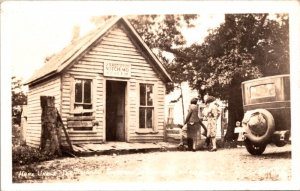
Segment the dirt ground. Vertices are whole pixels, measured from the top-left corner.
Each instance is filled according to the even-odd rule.
[[[16,183],[45,183],[54,182],[58,183],[79,182],[93,182],[97,183],[108,182],[166,182],[170,181],[175,182],[183,182],[187,181],[191,182],[202,181],[286,181],[291,180],[291,145],[279,147],[268,145],[264,154],[260,156],[253,156],[248,153],[245,148],[224,149],[220,149],[216,152],[200,151],[195,152],[187,151],[160,152],[120,155],[107,155],[87,157],[69,158],[64,158],[47,161],[37,164],[18,166],[13,167],[13,182]]]

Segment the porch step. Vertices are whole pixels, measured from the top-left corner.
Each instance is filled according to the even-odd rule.
[[[73,154],[77,156],[87,156],[96,155],[125,154],[139,153],[152,152],[171,150],[175,151],[179,149],[177,149],[177,144],[167,143],[168,142],[150,143],[137,143],[117,142],[106,142],[108,143],[98,144],[72,144],[73,148]]]

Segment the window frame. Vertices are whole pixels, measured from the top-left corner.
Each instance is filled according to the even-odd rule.
[[[157,105],[156,104],[156,83],[150,82],[141,82],[139,83],[138,84],[138,103],[137,108],[138,114],[137,129],[136,133],[157,133],[156,130],[156,116],[155,114]],[[141,105],[141,96],[140,94],[142,85],[146,85],[145,87],[147,88],[147,84],[148,85],[152,86],[152,105],[147,105],[147,94],[145,91],[145,105]],[[151,128],[147,128],[147,121],[146,123],[147,113],[145,112],[144,111],[145,115],[144,128],[141,128],[140,125],[140,109],[144,109],[145,111],[150,108],[152,109],[152,126]]]
[[[93,109],[93,103],[92,96],[93,88],[92,90],[93,84],[93,80],[89,79],[74,79],[75,80],[74,87],[75,94],[74,95],[74,107],[75,109],[75,105],[84,105],[82,106],[86,105],[90,106],[91,104],[91,108],[88,109]],[[81,91],[82,96],[81,94],[81,102],[76,102],[76,83],[77,85],[76,81],[79,80],[81,81],[82,90]],[[89,81],[90,83],[90,103],[85,103],[85,85],[84,81]],[[83,110],[85,110],[84,107]]]
[[[80,114],[89,113],[93,113],[95,109],[95,103],[94,99],[95,89],[94,84],[95,86],[95,80],[94,78],[84,77],[79,77],[73,76],[72,80],[73,84],[72,82],[71,104],[71,114]],[[83,95],[81,103],[75,101],[76,91],[75,93],[76,85],[76,80],[89,80],[91,84],[90,86],[91,88],[90,92],[91,96],[91,109],[84,109],[82,106],[82,109],[78,108],[75,108],[75,104],[80,104],[84,105],[84,95]],[[84,91],[81,92],[84,93]]]

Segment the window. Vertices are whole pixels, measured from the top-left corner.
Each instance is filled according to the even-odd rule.
[[[154,111],[153,100],[153,85],[149,84],[140,84],[140,98],[139,117],[139,127],[143,129],[149,128],[153,128]]]
[[[75,79],[75,98],[74,109],[92,109],[92,80],[82,79]]]
[[[253,98],[257,98],[270,97],[274,97],[275,95],[275,84],[271,83],[267,84],[265,84],[254,86],[253,85],[250,89],[250,97]]]

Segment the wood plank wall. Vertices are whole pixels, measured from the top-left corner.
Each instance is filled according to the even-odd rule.
[[[41,111],[42,111],[40,103],[40,96],[54,96],[55,98],[55,105],[58,110],[60,110],[60,102],[61,98],[60,87],[60,77],[56,77],[47,81],[34,86],[29,86],[28,101],[27,127],[26,132],[26,143],[30,146],[35,147],[39,147],[40,143],[41,129]]]
[[[103,68],[104,62],[117,63],[131,63],[131,79],[128,79],[127,87],[128,91],[127,95],[136,95],[132,97],[128,96],[128,117],[127,121],[128,127],[128,142],[154,142],[163,140],[164,118],[164,108],[165,86],[153,69],[150,63],[148,63],[142,55],[140,51],[131,41],[128,35],[121,25],[114,28],[108,33],[88,52],[76,63],[68,70],[64,74],[62,80],[62,118],[66,126],[67,124],[67,117],[70,116],[71,107],[71,102],[72,80],[75,78],[83,78],[92,79],[96,86],[93,97],[94,102],[93,107],[95,110],[94,115],[99,124],[96,128],[96,133],[88,132],[75,132],[70,133],[70,138],[73,143],[90,143],[101,142],[104,134],[104,118],[105,102],[104,98],[105,94],[104,84],[105,78],[103,75]],[[137,134],[138,128],[138,110],[139,104],[137,99],[139,95],[139,83],[155,83],[156,95],[155,95],[157,106],[155,110],[156,115],[155,122],[157,134]]]

